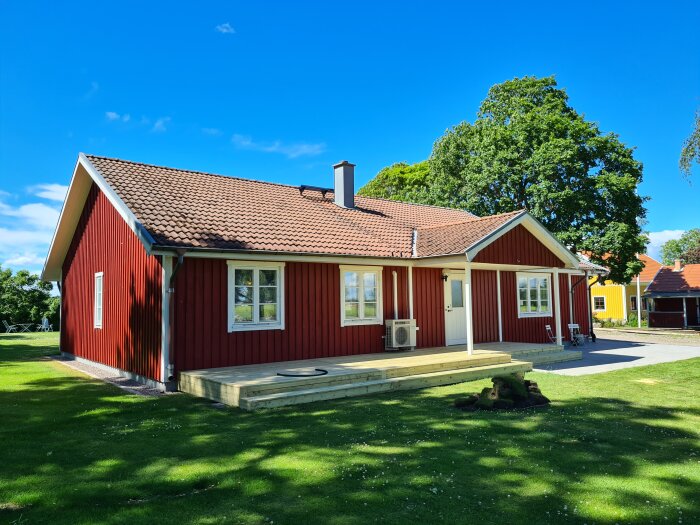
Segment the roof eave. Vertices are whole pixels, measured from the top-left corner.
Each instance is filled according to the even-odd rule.
[[[57,281],[61,279],[63,262],[74,235],[92,183],[96,184],[141,242],[146,252],[150,254],[154,243],[154,239],[144,226],[139,222],[133,213],[84,154],[80,153],[77,160],[71,180],[51,242],[41,275],[41,279],[45,281]]]

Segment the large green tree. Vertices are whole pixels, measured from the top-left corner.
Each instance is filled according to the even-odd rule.
[[[20,270],[15,273],[10,269],[4,269],[0,266],[0,319],[7,320],[9,324],[20,323],[26,323],[39,324],[44,317],[48,318],[56,330],[59,322],[59,298],[51,296],[52,284],[40,280],[39,276],[32,274],[26,270]]]
[[[430,168],[427,160],[412,165],[402,162],[383,168],[375,177],[359,190],[358,194],[394,200],[415,202],[419,202],[428,199]]]
[[[679,239],[672,239],[664,243],[661,248],[661,255],[663,264],[668,265],[673,265],[676,259],[681,259],[687,264],[700,264],[700,227],[686,231]]]
[[[644,252],[647,240],[641,229],[646,213],[644,206],[646,198],[639,195],[637,189],[642,179],[642,164],[634,158],[632,149],[628,147],[613,133],[603,134],[596,124],[587,120],[570,106],[566,92],[558,87],[554,77],[541,78],[525,77],[494,85],[481,105],[474,123],[463,122],[450,129],[435,143],[429,163],[431,172],[427,189],[419,193],[419,202],[463,208],[479,215],[489,215],[526,208],[572,250],[589,252],[595,262],[603,263],[610,268],[612,280],[626,283],[642,268],[635,255]]]
[[[690,179],[693,163],[700,164],[700,109],[696,113],[693,131],[683,144],[679,164],[680,169],[683,175]]]

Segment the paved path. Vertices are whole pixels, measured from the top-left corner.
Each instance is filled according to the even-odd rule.
[[[547,365],[535,369],[539,371],[546,371],[558,374],[574,376],[606,372],[626,368],[656,364],[700,357],[700,346],[678,345],[667,342],[644,342],[615,339],[603,339],[599,338],[596,343],[588,343],[580,348],[583,353],[583,360]]]

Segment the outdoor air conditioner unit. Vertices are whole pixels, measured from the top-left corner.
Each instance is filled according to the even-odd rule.
[[[387,320],[386,327],[385,346],[386,350],[394,350],[412,347],[416,347],[416,324],[414,319],[399,319],[395,320]]]

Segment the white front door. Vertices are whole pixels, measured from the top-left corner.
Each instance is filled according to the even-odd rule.
[[[467,344],[467,330],[466,315],[464,303],[464,286],[465,272],[450,271],[446,272],[447,278],[444,285],[445,317],[446,345]]]

